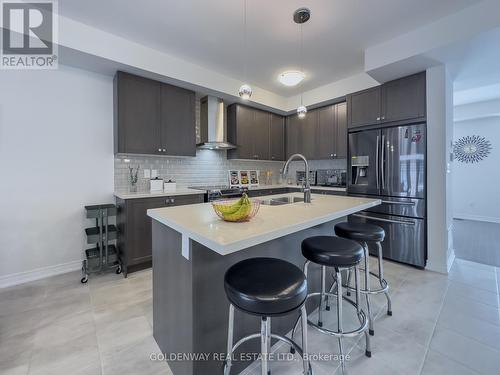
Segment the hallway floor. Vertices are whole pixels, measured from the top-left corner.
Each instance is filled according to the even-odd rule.
[[[500,223],[495,223],[480,221],[453,219],[454,231],[453,240],[456,258],[458,258],[480,263],[500,267],[500,243],[497,238],[500,231]]]
[[[151,270],[130,275],[128,279],[113,274],[92,278],[87,285],[80,284],[77,272],[0,290],[0,374],[5,375],[115,375],[136,375],[171,374],[165,362],[154,362],[149,359],[151,353],[159,353],[152,332]],[[344,341],[351,357],[346,365],[351,374],[399,374],[403,375],[420,374],[495,374],[500,367],[500,314],[499,305],[500,269],[494,267],[457,259],[449,276],[418,270],[386,261],[386,277],[390,283],[394,314],[391,318],[385,314],[385,296],[377,296],[372,300],[378,314],[375,323],[375,335],[372,339],[372,358],[364,357],[364,338]],[[338,353],[337,341],[310,328],[309,332],[311,353]],[[273,375],[284,374],[301,374],[300,364],[295,361],[272,363]],[[314,361],[313,366],[316,375],[334,374],[338,366],[338,361]],[[333,307],[329,324],[335,323]],[[258,365],[254,368],[253,374],[259,373]],[[346,325],[350,315],[346,309]],[[274,349],[286,350],[283,346]]]

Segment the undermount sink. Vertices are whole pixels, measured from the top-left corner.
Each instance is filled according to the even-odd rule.
[[[300,197],[296,197],[290,196],[292,197],[283,197],[273,198],[261,201],[261,204],[266,205],[273,206],[290,204],[302,202],[304,201],[304,199]]]

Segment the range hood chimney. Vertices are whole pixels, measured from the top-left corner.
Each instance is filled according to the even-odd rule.
[[[223,150],[233,149],[237,147],[227,142],[224,120],[225,114],[225,110],[223,100],[212,96],[206,96],[200,100],[201,105],[200,112],[200,134],[201,142],[197,146],[202,149]]]

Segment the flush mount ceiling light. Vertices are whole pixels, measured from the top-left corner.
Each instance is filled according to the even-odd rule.
[[[300,37],[300,73],[302,73],[303,69],[303,24],[310,19],[311,13],[308,8],[299,8],[294,12],[293,17],[294,22],[299,25]],[[307,112],[307,108],[303,104],[303,94],[301,91],[300,100],[300,105],[297,109],[297,114],[300,119],[305,118]],[[297,84],[301,82],[304,77],[297,83]]]
[[[305,77],[304,73],[300,71],[286,71],[282,73],[278,76],[278,78],[279,82],[286,86],[290,86],[289,87],[298,85]]]
[[[244,66],[244,71],[245,81],[247,78],[247,23],[247,0],[244,0],[244,38],[243,42],[244,50],[242,55],[244,60],[243,64]],[[243,83],[239,90],[239,95],[242,99],[246,100],[250,99],[252,93],[252,89],[249,84]]]

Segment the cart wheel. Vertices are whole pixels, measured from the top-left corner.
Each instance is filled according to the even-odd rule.
[[[116,274],[121,274],[122,273],[122,269],[120,265],[116,270],[116,272],[115,270]]]
[[[84,284],[88,282],[88,276],[85,276],[80,280],[82,284]]]

